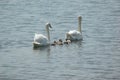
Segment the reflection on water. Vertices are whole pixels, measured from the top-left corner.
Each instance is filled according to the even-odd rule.
[[[81,41],[72,41],[72,44],[78,45],[80,47],[81,46],[82,48],[82,42],[83,44],[84,40],[79,40]]]
[[[50,46],[45,46],[41,47],[33,47],[33,50],[37,50],[44,51],[45,50],[50,51]]]

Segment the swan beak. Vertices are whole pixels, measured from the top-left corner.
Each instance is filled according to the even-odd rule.
[[[49,22],[45,24],[47,25],[47,26],[51,28],[52,28],[51,24]]]
[[[49,27],[52,28],[51,24],[49,24]]]

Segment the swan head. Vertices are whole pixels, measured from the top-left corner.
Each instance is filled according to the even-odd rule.
[[[51,24],[48,22],[47,24],[46,22],[46,27],[52,28]]]

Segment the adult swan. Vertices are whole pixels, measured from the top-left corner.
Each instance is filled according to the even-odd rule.
[[[81,25],[81,21],[82,17],[80,15],[78,18],[78,30],[70,30],[70,31],[66,33],[66,39],[73,41],[78,40],[82,40],[84,38],[82,38]]]
[[[42,34],[39,34],[35,33],[33,45],[34,48],[38,47],[49,46],[50,42],[50,39],[49,28],[52,28],[50,23],[46,23],[46,27],[47,37]]]

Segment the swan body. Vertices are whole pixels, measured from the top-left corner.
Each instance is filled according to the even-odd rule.
[[[72,30],[66,33],[66,39],[73,41],[76,40],[82,40],[83,38],[82,39],[81,26],[81,21],[82,17],[80,15],[78,18],[78,30]]]
[[[45,35],[41,34],[39,34],[35,33],[34,39],[33,46],[36,47],[48,46],[50,43],[50,38],[49,31],[49,27],[52,28],[50,24],[51,23],[47,23],[46,25],[47,37]]]
[[[82,40],[82,34],[78,31],[76,30],[72,30],[66,33],[66,39],[74,41],[72,40]]]
[[[47,37],[41,34],[39,34],[35,33],[34,39],[34,43],[33,41],[34,45],[39,46],[45,46],[49,45],[49,42]]]

